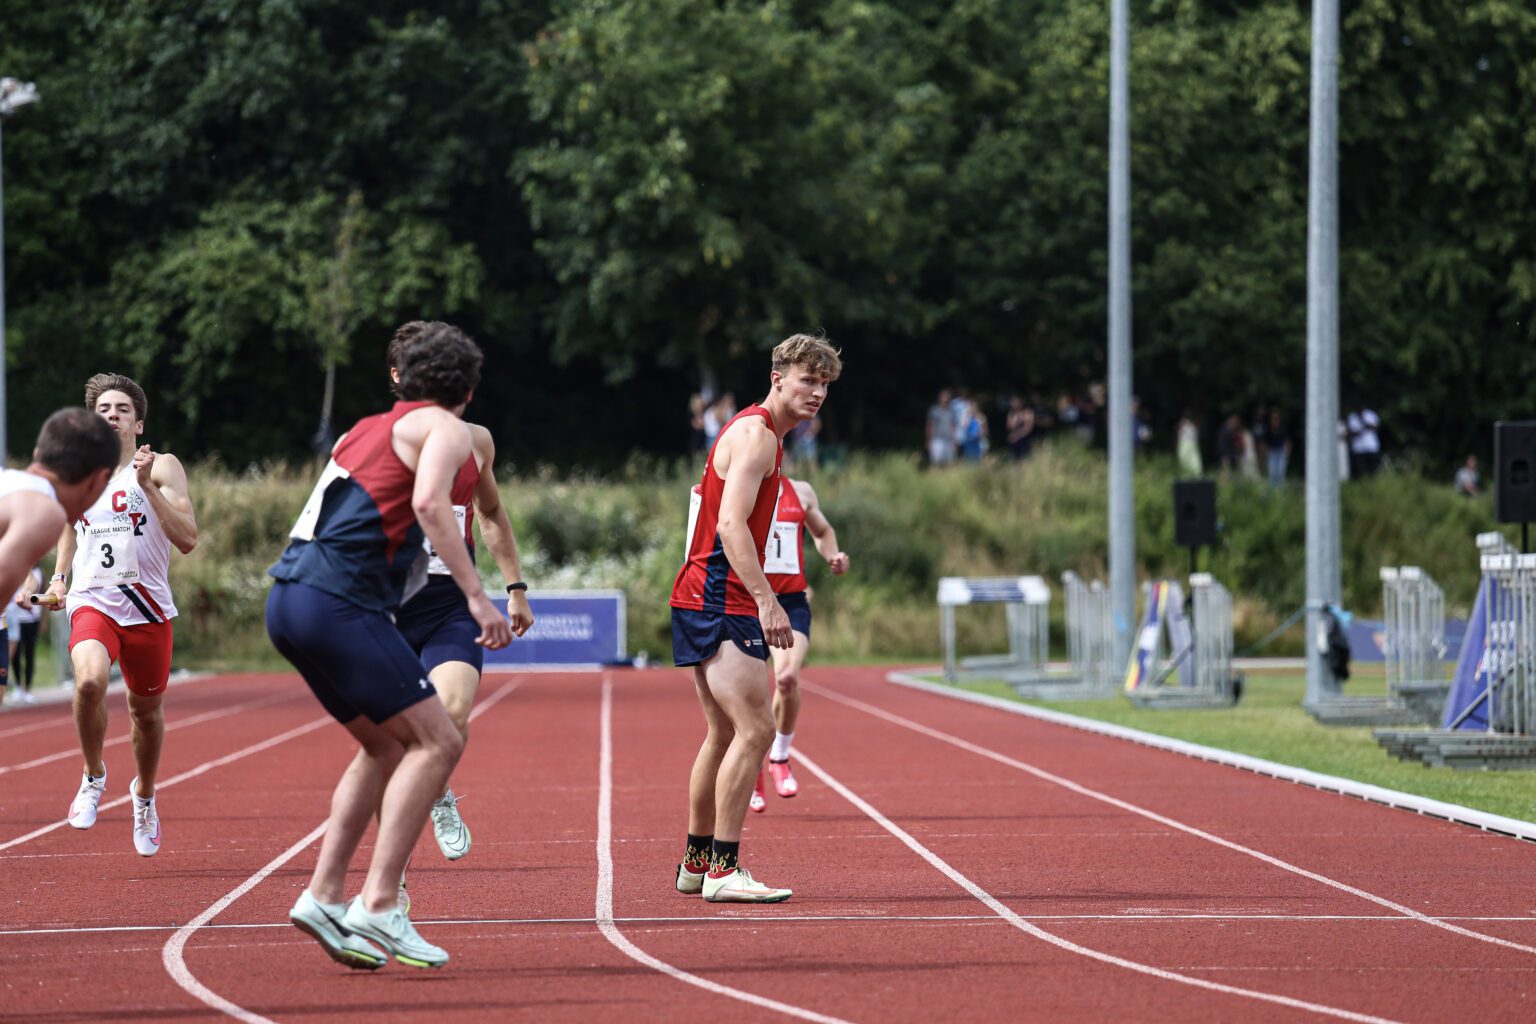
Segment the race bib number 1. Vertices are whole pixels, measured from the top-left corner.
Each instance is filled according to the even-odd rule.
[[[774,521],[769,535],[764,555],[763,570],[765,574],[784,575],[799,575],[800,568],[799,524]]]

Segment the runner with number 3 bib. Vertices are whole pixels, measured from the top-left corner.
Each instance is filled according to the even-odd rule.
[[[763,559],[781,483],[782,438],[795,425],[815,417],[842,368],[839,354],[822,338],[796,334],[773,349],[770,393],[760,404],[747,407],[725,426],[711,449],[691,508],[685,562],[675,581],[671,601],[675,665],[690,667],[708,730],[690,775],[689,825],[685,855],[676,872],[675,889],[714,902],[775,903],[791,898],[792,890],[760,884],[738,863],[741,832],[755,776],[772,742],[774,723],[768,700],[766,661],[769,647],[788,649],[794,644],[790,622],[763,573]]]
[[[119,664],[127,688],[136,776],[131,786],[134,848],[141,856],[154,856],[160,849],[162,835],[154,793],[164,735],[162,703],[171,664],[173,636],[170,620],[178,615],[167,579],[171,546],[189,554],[199,537],[184,468],[175,457],[138,444],[147,416],[147,397],[137,383],[122,374],[101,373],[86,382],[85,403],[112,426],[120,440],[121,462],[101,495],[59,539],[56,565],[70,570],[55,574],[40,604],[68,609],[70,654],[75,679],[74,714],[84,761],[84,777],[69,810],[68,823],[79,830],[93,827],[107,776],[102,752],[108,720],[104,697],[112,664]]]
[[[767,765],[779,797],[793,798],[799,790],[790,765],[790,754],[801,704],[799,678],[809,648],[811,625],[809,589],[804,569],[804,533],[809,532],[819,553],[825,558],[832,573],[839,576],[847,571],[850,557],[839,549],[835,532],[820,507],[818,497],[809,483],[785,477],[764,556],[764,572],[790,622],[794,639],[792,648],[772,651],[775,685],[773,704],[776,732]],[[765,811],[764,774],[760,768],[749,806],[753,812]]]

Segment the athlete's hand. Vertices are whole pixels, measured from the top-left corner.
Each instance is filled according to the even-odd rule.
[[[61,610],[64,606],[67,593],[67,587],[64,581],[58,581],[50,584],[46,592],[37,598],[37,605],[56,611]]]
[[[40,584],[37,577],[29,573],[18,590],[14,602],[21,607],[26,607],[31,603],[30,599],[37,591]]]
[[[526,592],[521,590],[511,592],[508,597],[507,615],[512,632],[518,637],[522,637],[534,623],[534,618]]]
[[[793,648],[794,640],[791,626],[786,612],[775,598],[765,603],[759,604],[759,615],[760,623],[766,642],[770,647],[788,650]]]
[[[506,647],[512,641],[512,633],[509,624],[488,598],[481,594],[477,594],[469,600],[469,611],[481,629],[481,633],[476,639],[476,643],[488,649],[496,650]]]
[[[847,572],[849,567],[849,557],[845,552],[839,551],[828,559],[828,564],[831,572],[835,575],[841,575]]]
[[[156,457],[150,446],[146,444],[139,447],[135,453],[132,462],[137,481],[141,488],[147,488],[151,483],[151,469]]]

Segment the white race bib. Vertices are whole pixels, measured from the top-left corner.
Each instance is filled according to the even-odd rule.
[[[784,575],[797,575],[801,572],[800,559],[799,524],[775,521],[770,531],[764,553],[763,570],[765,574]]]
[[[135,527],[132,523],[109,522],[85,527],[84,545],[83,588],[135,583],[139,578],[136,546],[134,541]]]
[[[697,523],[702,505],[702,492],[700,486],[696,485],[690,490],[690,499],[687,528],[686,533],[684,558],[686,562],[692,552]]]
[[[289,535],[293,539],[309,541],[313,539],[326,492],[330,484],[338,479],[347,479],[350,475],[346,469],[340,466],[332,459],[327,464]]]
[[[435,550],[429,538],[424,538],[423,545],[429,557],[427,572],[433,575],[451,575],[451,571]],[[466,536],[467,506],[455,504],[453,510],[459,535]]]

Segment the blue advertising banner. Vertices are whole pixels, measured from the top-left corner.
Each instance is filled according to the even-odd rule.
[[[1447,728],[1470,707],[1475,709],[1459,724],[1458,729],[1485,731],[1488,725],[1488,704],[1482,697],[1488,685],[1488,660],[1485,645],[1487,629],[1487,600],[1489,589],[1495,586],[1492,580],[1486,579],[1479,585],[1471,620],[1460,648],[1451,690],[1444,709],[1442,728]]]
[[[506,649],[485,652],[485,671],[541,667],[589,667],[626,662],[626,613],[625,594],[620,590],[589,590],[585,591],[546,591],[530,596],[529,601],[536,623],[523,637],[515,639]],[[506,596],[491,595],[494,603],[505,614]]]

